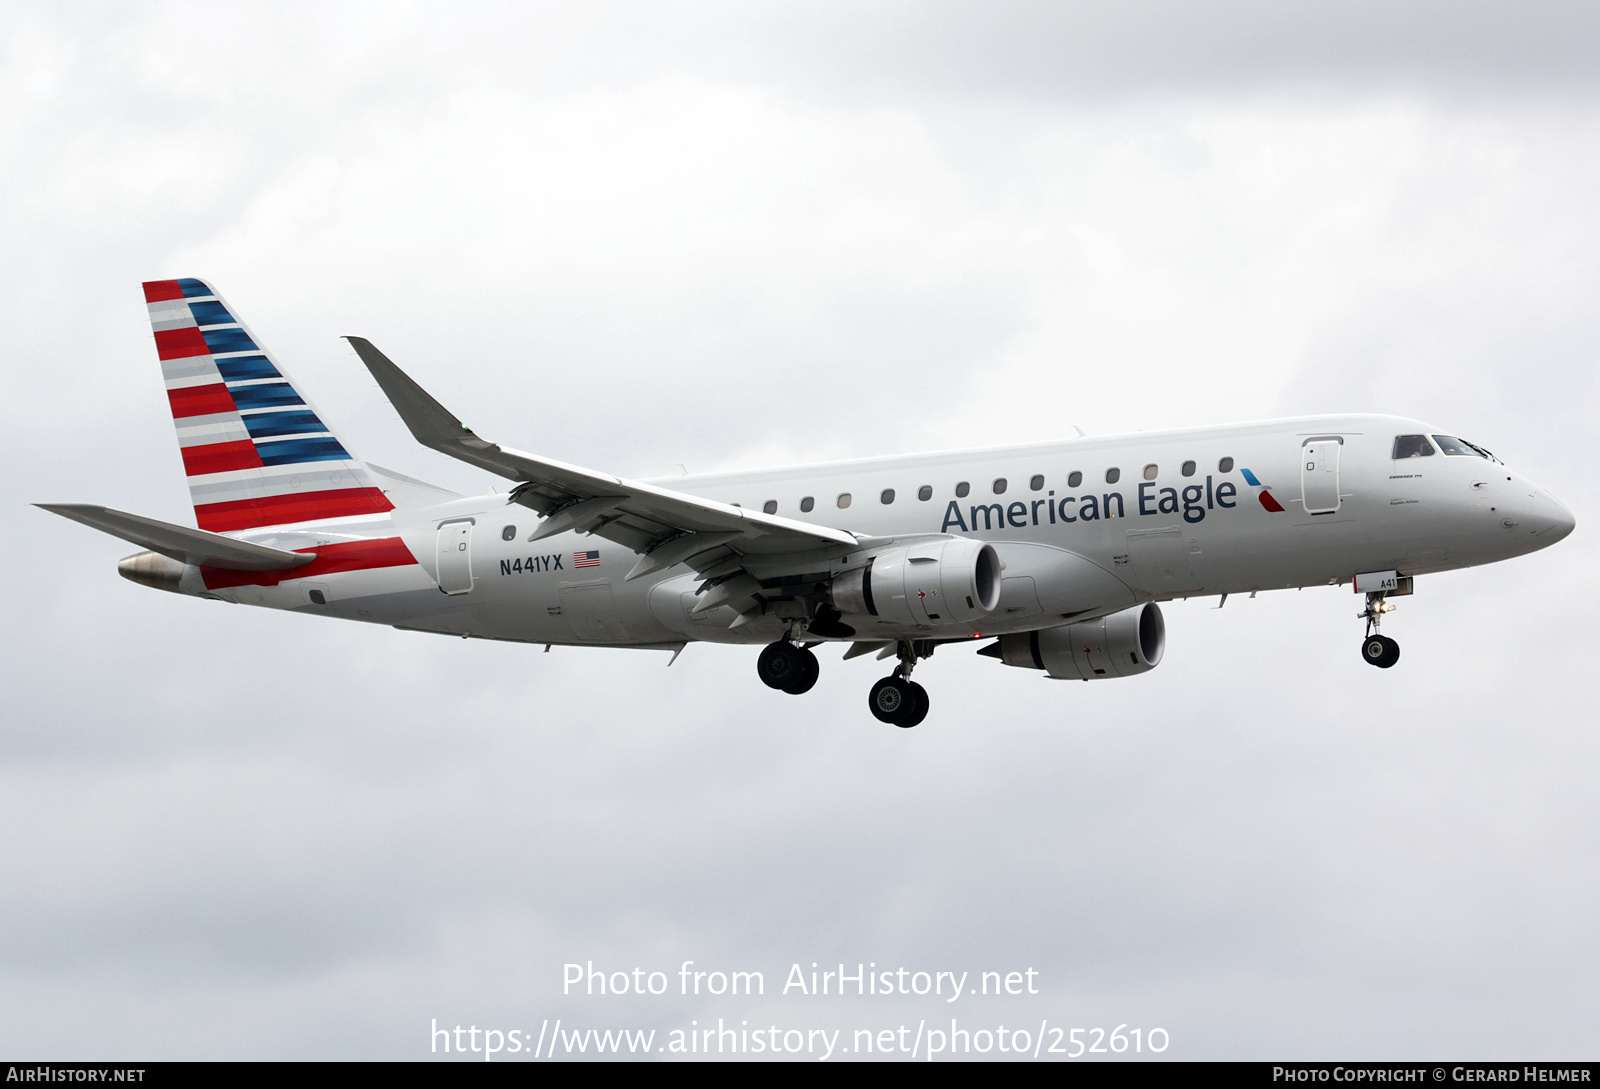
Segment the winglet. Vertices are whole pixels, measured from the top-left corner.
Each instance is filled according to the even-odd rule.
[[[464,440],[473,440],[485,447],[490,446],[382,353],[367,339],[355,336],[345,337],[417,440],[424,445],[437,450],[453,453]]]
[[[415,438],[423,445],[497,474],[514,479],[528,479],[513,455],[503,455],[501,447],[478,436],[365,338],[348,335],[347,339]]]

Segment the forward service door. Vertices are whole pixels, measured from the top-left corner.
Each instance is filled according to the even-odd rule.
[[[1329,514],[1337,512],[1340,506],[1339,468],[1342,440],[1336,437],[1319,437],[1306,440],[1302,447],[1302,495],[1304,508],[1307,514]]]

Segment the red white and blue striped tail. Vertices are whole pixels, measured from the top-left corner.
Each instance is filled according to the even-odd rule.
[[[363,466],[344,446],[276,362],[210,285],[196,278],[147,282],[143,286],[199,528],[219,532],[385,513],[394,508]]]

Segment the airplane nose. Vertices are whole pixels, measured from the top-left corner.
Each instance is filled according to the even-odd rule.
[[[1551,496],[1541,493],[1555,512],[1550,528],[1541,532],[1541,539],[1547,539],[1549,543],[1554,543],[1568,536],[1575,528],[1575,518],[1571,511]]]
[[[1575,518],[1569,509],[1553,497],[1541,490],[1536,490],[1529,497],[1519,514],[1523,529],[1533,535],[1541,548],[1556,543],[1569,535],[1575,527]]]

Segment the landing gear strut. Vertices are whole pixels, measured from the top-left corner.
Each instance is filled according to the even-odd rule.
[[[893,674],[876,682],[869,693],[869,707],[877,720],[903,728],[911,728],[923,721],[929,711],[929,698],[925,688],[909,679],[917,660],[932,655],[933,645],[924,641],[900,641],[897,647],[901,663]]]
[[[1396,664],[1401,653],[1397,641],[1377,633],[1383,614],[1393,611],[1395,606],[1387,602],[1385,592],[1369,592],[1366,596],[1366,608],[1357,618],[1366,620],[1366,631],[1361,650],[1363,660],[1376,667],[1387,669]]]

